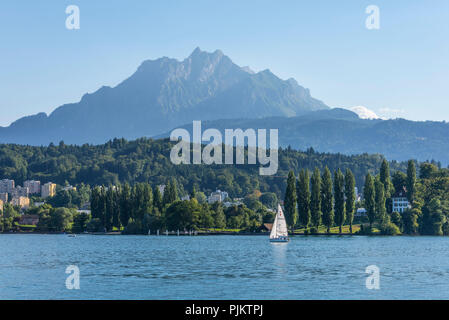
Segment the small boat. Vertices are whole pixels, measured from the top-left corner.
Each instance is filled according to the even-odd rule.
[[[284,214],[280,205],[278,205],[278,209],[270,234],[270,242],[288,242],[289,240],[287,226]]]
[[[76,235],[74,234],[68,234],[68,237],[76,237]]]

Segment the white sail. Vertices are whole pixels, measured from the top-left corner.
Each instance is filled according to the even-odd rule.
[[[276,215],[275,220],[272,227],[270,235],[270,239],[276,239],[280,237],[288,237],[288,233],[286,221],[282,209],[280,205],[278,205],[278,211]]]

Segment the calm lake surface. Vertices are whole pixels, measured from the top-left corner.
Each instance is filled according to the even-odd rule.
[[[74,238],[63,235],[0,234],[0,299],[7,299],[449,299],[449,237],[391,237],[329,236],[311,237],[295,236],[288,244],[271,244],[265,236],[108,236],[80,235]],[[380,270],[380,290],[368,290],[365,285],[367,275],[364,270],[370,265],[377,265]],[[65,283],[68,276],[65,272],[68,265],[77,265],[80,270],[80,290],[67,290]]]

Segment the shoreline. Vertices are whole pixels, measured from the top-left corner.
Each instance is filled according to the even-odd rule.
[[[174,236],[178,236],[177,233],[170,233],[167,235],[164,233],[160,233],[159,235],[153,234],[149,235],[145,234],[123,234],[120,232],[99,232],[77,233],[53,232],[0,232],[0,235],[4,234],[13,235],[33,234],[38,235],[86,235],[109,236],[154,236],[159,237]],[[223,236],[227,235],[236,236],[264,236],[268,237],[270,233],[252,232],[199,232],[195,235],[184,234],[180,233],[178,237],[209,236]],[[386,235],[376,234],[366,235],[368,234],[346,233],[311,233],[307,234],[301,233],[296,233],[288,235],[291,237],[298,236],[354,236],[388,236]],[[420,236],[418,235],[410,235],[413,236]]]

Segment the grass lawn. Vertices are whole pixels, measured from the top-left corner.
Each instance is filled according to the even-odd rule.
[[[234,229],[218,228],[209,228],[205,229],[200,229],[199,232],[239,232],[242,230],[240,229]]]
[[[345,234],[350,234],[349,227],[349,225],[344,225],[342,228],[342,233]],[[318,233],[327,234],[327,228],[324,226],[320,226],[318,232]],[[333,227],[330,229],[330,233],[333,234],[338,234],[339,232],[339,227]],[[355,233],[360,230],[360,224],[354,224],[352,230],[353,228],[353,233]],[[304,233],[304,228],[300,228],[302,229],[297,229],[296,228],[295,233]]]

